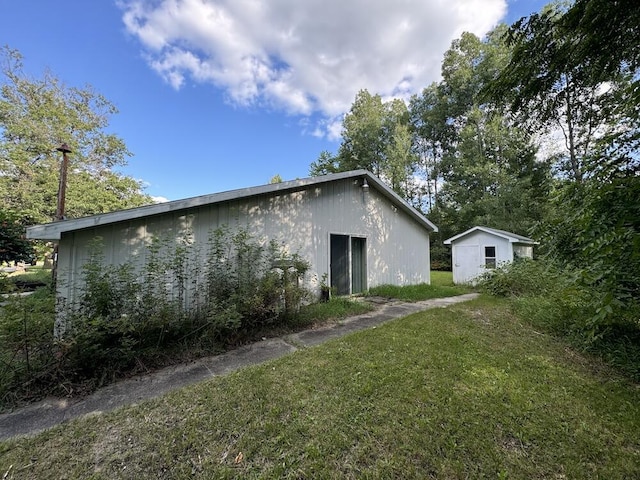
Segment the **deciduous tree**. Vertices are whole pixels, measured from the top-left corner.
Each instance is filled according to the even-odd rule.
[[[398,99],[384,102],[378,94],[373,95],[366,90],[361,90],[357,95],[351,108],[343,120],[342,140],[337,155],[324,151],[310,167],[310,175],[317,175],[359,169],[368,170],[386,182],[401,196],[411,201],[415,196],[416,189],[414,184],[413,173],[416,161],[409,125],[409,116],[406,104]]]
[[[24,261],[30,261],[34,258],[35,252],[32,245],[25,237],[25,220],[15,213],[0,208],[0,264],[5,263]]]
[[[71,147],[67,194],[67,216],[81,216],[150,203],[150,197],[142,193],[141,183],[116,171],[114,167],[124,165],[130,153],[121,137],[107,131],[109,117],[117,112],[114,105],[90,87],[67,87],[49,71],[39,79],[29,78],[22,70],[22,58],[19,52],[5,47],[2,51],[2,64],[0,86],[0,195],[6,206],[34,223],[51,221],[55,214],[59,175],[60,153],[55,150],[63,142]]]
[[[603,33],[603,20],[619,17],[618,9],[623,7],[636,23],[640,17],[637,5],[633,9],[627,1],[610,2],[580,1],[572,6],[560,3],[551,4],[540,12],[518,21],[510,29],[506,37],[513,50],[510,61],[493,82],[487,85],[484,93],[498,99],[507,99],[521,122],[533,130],[546,132],[561,131],[565,147],[556,157],[556,165],[559,172],[579,183],[587,176],[602,170],[603,164],[613,164],[626,168],[637,168],[637,160],[629,154],[638,144],[637,128],[640,115],[631,107],[634,98],[639,99],[637,78],[638,56],[630,46],[636,47],[640,26],[627,19],[623,21],[623,31],[631,36],[623,37],[616,27],[606,27],[615,35]],[[614,54],[605,39],[620,47],[621,51]],[[589,29],[589,24],[602,34],[601,38]],[[603,58],[610,54],[615,60]]]

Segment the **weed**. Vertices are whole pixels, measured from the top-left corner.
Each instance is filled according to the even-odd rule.
[[[101,239],[96,237],[89,250],[89,258],[82,270],[81,292],[76,303],[59,305],[56,339],[53,335],[53,296],[48,288],[46,299],[35,295],[32,301],[14,300],[4,308],[5,320],[0,323],[0,360],[4,367],[0,376],[0,407],[33,399],[36,391],[40,395],[57,392],[61,389],[94,388],[125,373],[150,367],[162,357],[181,351],[216,352],[255,337],[257,332],[292,324],[302,303],[306,301],[308,293],[299,283],[310,265],[298,255],[286,255],[281,246],[273,242],[263,245],[243,230],[218,229],[212,232],[203,268],[195,271],[194,282],[187,282],[191,262],[202,254],[188,239],[188,233],[178,243],[155,237],[148,246],[143,263],[134,258],[121,265],[106,264]],[[42,311],[32,305],[37,299],[42,299]]]

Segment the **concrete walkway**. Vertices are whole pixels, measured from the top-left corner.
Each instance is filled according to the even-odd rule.
[[[127,379],[105,387],[84,398],[74,399],[48,399],[7,414],[0,415],[0,441],[18,436],[34,434],[64,422],[86,415],[107,412],[121,406],[133,404],[162,395],[170,391],[217,376],[224,375],[241,368],[281,357],[302,348],[318,345],[328,340],[373,327],[394,319],[428,309],[444,307],[476,298],[479,294],[466,294],[460,296],[436,299],[413,303],[394,301],[372,301],[378,305],[375,311],[343,319],[339,323],[322,328],[306,330],[279,338],[268,339],[215,356],[201,359],[191,363],[168,367],[150,374]]]

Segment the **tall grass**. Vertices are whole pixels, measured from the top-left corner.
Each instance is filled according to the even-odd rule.
[[[424,283],[416,285],[411,285],[399,286],[386,284],[374,287],[369,290],[367,295],[372,296],[378,296],[412,302],[444,297],[448,297],[463,294],[473,290],[467,286],[457,286],[453,284],[451,272],[435,271],[431,271],[431,284]]]
[[[562,269],[553,264],[541,261],[521,260],[487,273],[479,284],[481,290],[492,295],[509,298],[515,311],[537,328],[568,338],[577,347],[600,356],[623,371],[636,381],[640,381],[640,303],[631,302],[613,316],[610,311],[604,316],[594,305],[602,294],[596,285],[581,282],[580,272],[566,268]]]

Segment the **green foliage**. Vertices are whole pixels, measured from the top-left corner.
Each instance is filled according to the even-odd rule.
[[[543,327],[562,335],[569,335],[584,345],[592,341],[594,337],[587,330],[588,301],[592,292],[578,281],[578,272],[559,267],[555,264],[536,260],[521,259],[512,263],[505,264],[484,274],[478,285],[481,290],[492,295],[516,299],[516,304],[527,309],[523,312],[535,325]]]
[[[234,334],[242,330],[270,324],[293,314],[307,295],[306,291],[298,286],[300,281],[309,269],[309,264],[296,254],[288,256],[274,240],[265,246],[254,239],[244,230],[232,232],[225,228],[220,228],[211,233],[207,262],[204,301],[201,307],[204,315],[214,324],[219,325],[221,335]]]
[[[588,347],[610,351],[613,344],[628,345],[628,338],[637,338],[640,318],[640,194],[638,145],[640,140],[640,116],[637,108],[639,60],[637,45],[639,11],[635,2],[628,0],[613,3],[599,0],[578,0],[572,4],[554,3],[539,13],[520,20],[511,27],[506,38],[513,52],[508,63],[484,89],[497,101],[505,102],[527,127],[543,132],[560,128],[564,136],[566,148],[552,159],[557,175],[555,188],[546,207],[546,213],[534,230],[548,261],[562,271],[563,282],[569,284],[541,295],[533,291],[524,293],[525,297],[520,303],[531,309],[533,303],[526,298],[543,298],[543,308],[533,309],[547,314],[549,324]],[[491,288],[501,289],[500,280],[512,283],[519,274],[515,267],[504,276],[497,274],[491,281]],[[572,289],[572,295],[562,294]]]
[[[292,479],[296,478],[345,479],[631,479],[640,477],[640,389],[599,362],[534,329],[508,309],[508,302],[485,297],[472,302],[415,314],[259,365],[168,393],[161,398],[67,423],[42,434],[0,443],[0,463],[10,478],[101,478]]]
[[[374,308],[368,303],[359,301],[355,301],[346,297],[331,297],[328,301],[308,304],[301,307],[297,315],[292,319],[292,323],[296,326],[301,327],[317,324],[321,324],[325,322],[338,320],[350,316],[362,314],[370,311]]]
[[[225,227],[212,231],[206,252],[202,252],[189,241],[189,234],[178,240],[154,238],[147,247],[142,268],[135,268],[136,259],[121,265],[110,265],[104,260],[102,239],[96,238],[89,248],[89,257],[82,270],[83,288],[76,303],[57,306],[62,322],[59,328],[60,337],[54,340],[53,293],[47,288],[26,300],[12,299],[7,307],[1,307],[6,317],[0,323],[0,360],[6,368],[0,389],[0,404],[10,404],[52,391],[60,394],[63,388],[91,388],[108,382],[125,372],[161,361],[163,357],[201,352],[211,353],[250,339],[271,328],[283,328],[301,322],[299,310],[310,294],[299,283],[310,267],[298,254],[289,255],[275,242],[263,245],[242,229],[232,232]]]
[[[601,334],[609,325],[627,322],[638,323],[637,311],[640,297],[640,181],[637,176],[623,176],[603,183],[590,181],[582,185],[567,185],[557,194],[555,214],[539,227],[541,237],[548,250],[548,256],[577,272],[579,283],[592,290],[589,302],[594,335]]]
[[[536,151],[531,134],[521,128],[505,113],[501,104],[492,104],[483,100],[478,93],[504,68],[510,52],[503,39],[504,25],[493,30],[484,41],[469,33],[463,34],[445,54],[440,101],[445,104],[437,108],[445,112],[446,122],[452,126],[439,166],[443,181],[437,203],[441,224],[441,240],[477,225],[488,225],[510,231],[526,233],[542,217],[544,200],[548,192],[549,178],[549,164],[536,161]]]
[[[446,153],[455,139],[456,131],[453,122],[449,122],[449,106],[444,84],[440,83],[434,83],[423,89],[421,95],[416,95],[411,98],[409,106],[410,123],[415,151],[418,159],[416,167],[416,174],[420,176],[423,186],[423,200],[420,205],[420,209],[431,214],[437,209],[439,197],[438,193],[442,182],[442,162]]]
[[[449,285],[447,286],[423,284],[400,286],[392,285],[381,285],[371,288],[367,294],[370,296],[378,296],[412,302],[414,302],[437,298],[453,296],[468,293],[469,289],[465,287]]]
[[[341,145],[336,155],[324,151],[311,166],[310,173],[316,175],[361,168],[368,170],[379,176],[410,204],[429,215],[440,231],[432,236],[432,260],[434,268],[450,269],[450,251],[442,246],[443,240],[476,225],[485,225],[526,234],[543,217],[551,179],[550,162],[536,160],[537,150],[532,133],[514,122],[513,116],[506,112],[504,103],[487,101],[479,95],[509,62],[510,50],[503,37],[507,27],[499,26],[483,40],[468,32],[454,41],[444,57],[442,68],[442,81],[428,86],[418,95],[411,98],[408,106],[399,100],[383,101],[381,97],[363,90],[357,94],[351,109],[344,119]]]
[[[567,286],[563,284],[566,279],[562,272],[553,265],[528,259],[520,259],[514,262],[505,264],[484,273],[478,284],[481,290],[494,296],[511,297],[518,297],[526,295],[533,296],[547,296]]]
[[[640,311],[640,306],[634,298],[624,302],[614,293],[607,289],[606,282],[599,283],[585,281],[585,270],[543,261],[520,260],[487,273],[479,284],[479,288],[489,294],[511,298],[516,312],[536,327],[568,338],[578,347],[595,353],[626,372],[636,379],[640,379]]]
[[[32,292],[41,287],[51,288],[52,275],[50,270],[39,267],[32,266],[27,268],[24,272],[17,271],[9,274],[0,271],[0,293],[17,293]]]
[[[0,209],[0,267],[3,263],[18,262],[22,261],[30,263],[35,257],[35,251],[33,245],[25,237],[25,220],[13,212]]]
[[[0,52],[0,174],[0,196],[8,209],[18,212],[31,224],[51,221],[55,214],[61,154],[55,150],[62,143],[67,143],[71,148],[65,216],[77,217],[150,203],[150,197],[141,193],[141,182],[117,173],[113,168],[124,164],[130,154],[121,138],[106,131],[109,117],[118,112],[112,104],[89,86],[83,88],[67,87],[49,71],[40,79],[31,79],[22,72],[22,57],[18,51],[5,47]]]
[[[637,109],[638,91],[638,61],[636,40],[639,27],[637,6],[630,0],[615,3],[596,0],[581,0],[570,6],[558,2],[550,5],[541,12],[519,20],[510,28],[507,38],[514,52],[508,64],[485,89],[496,101],[507,101],[522,123],[538,130],[561,129],[565,139],[565,148],[555,160],[560,173],[579,183],[607,162],[626,168],[638,168],[638,159],[633,153],[640,139],[637,134],[640,120]]]
[[[449,249],[443,246],[443,240],[476,225],[485,225],[526,234],[544,216],[546,199],[550,186],[550,167],[548,162],[541,162],[536,159],[537,150],[531,133],[520,127],[505,111],[503,103],[486,101],[479,94],[505,66],[511,52],[503,39],[505,26],[499,26],[483,40],[467,32],[452,43],[444,58],[442,69],[443,80],[424,89],[421,96],[413,97],[410,104],[410,115],[414,136],[414,147],[422,160],[417,171],[425,183],[429,218],[439,227],[439,232],[432,236],[432,267],[450,269],[451,254]]]
[[[57,361],[55,354],[56,348],[52,333],[54,326],[54,296],[49,288],[41,288],[33,294],[25,297],[11,296],[2,300],[4,304],[0,309],[0,411],[6,405],[10,405],[26,400],[39,398],[42,394],[43,385],[48,385],[55,376]]]
[[[362,90],[357,94],[349,113],[343,119],[342,141],[336,156],[326,151],[322,152],[317,160],[310,165],[310,175],[314,176],[358,169],[368,170],[388,183],[394,191],[406,199],[413,201],[417,187],[413,177],[416,161],[416,157],[414,152],[407,108],[404,102],[399,100],[383,101],[380,95],[372,95],[366,90]]]

